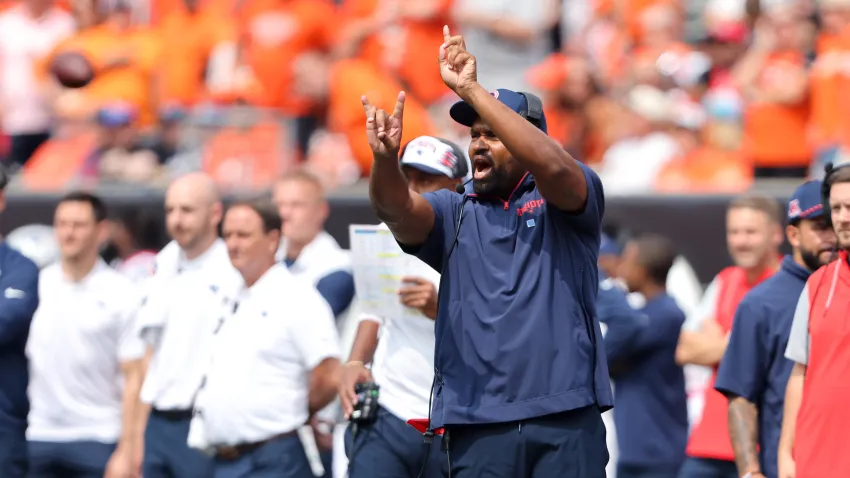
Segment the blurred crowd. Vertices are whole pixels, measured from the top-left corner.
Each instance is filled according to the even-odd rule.
[[[469,133],[449,120],[447,109],[456,99],[440,80],[436,60],[444,23],[463,35],[479,64],[479,81],[488,88],[502,87],[535,93],[543,97],[550,133],[579,159],[598,169],[608,192],[733,192],[743,190],[759,177],[806,177],[840,155],[850,129],[839,113],[846,101],[845,57],[850,0],[338,0],[7,0],[0,2],[0,158],[20,171],[25,188],[48,190],[83,184],[124,183],[157,186],[188,170],[203,168],[227,188],[257,188],[303,162],[331,188],[352,183],[369,173],[372,156],[363,138],[360,95],[388,109],[401,88],[408,92],[405,138],[436,134],[466,144]],[[50,62],[59,52],[82,52],[96,73],[93,82],[81,89],[62,89],[51,75]]]

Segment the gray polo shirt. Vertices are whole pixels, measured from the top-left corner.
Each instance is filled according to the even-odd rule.
[[[811,340],[808,328],[809,322],[810,307],[808,285],[806,285],[803,290],[799,298],[795,311],[789,338],[785,353],[786,358],[802,365],[807,365]]]

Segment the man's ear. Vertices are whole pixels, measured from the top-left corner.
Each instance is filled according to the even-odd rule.
[[[790,224],[786,226],[785,231],[786,236],[789,243],[792,247],[797,248],[800,246],[800,229],[796,226]]]

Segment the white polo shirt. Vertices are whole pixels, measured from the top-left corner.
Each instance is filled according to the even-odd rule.
[[[88,440],[116,443],[121,433],[123,382],[120,363],[141,358],[145,349],[134,333],[134,314],[140,304],[140,295],[131,281],[100,260],[87,277],[78,282],[72,282],[64,273],[59,262],[41,270],[39,281],[40,304],[33,318],[26,350],[30,366],[29,396],[31,404],[27,434],[29,440],[58,442]]]
[[[324,277],[332,273],[340,271],[351,272],[351,261],[347,252],[343,250],[332,236],[325,231],[321,231],[312,241],[303,248],[298,257],[289,269],[292,274],[304,278],[315,286]],[[289,241],[282,240],[276,255],[277,261],[285,261]]]
[[[280,263],[268,270],[251,288],[243,288],[235,297],[236,307],[229,307],[213,340],[212,355],[206,379],[196,402],[196,414],[192,421],[189,444],[198,448],[259,442],[280,434],[295,430],[306,423],[308,418],[309,381],[312,370],[325,359],[340,357],[338,338],[331,309],[312,285],[297,279]]]
[[[161,410],[188,410],[192,408],[195,395],[200,388],[209,358],[210,339],[222,313],[222,305],[227,300],[225,291],[235,291],[243,279],[232,266],[224,242],[218,238],[209,249],[197,258],[189,260],[175,241],[170,243],[157,255],[154,275],[147,284],[147,293],[137,321],[138,334],[153,351],[141,393],[141,401]]]

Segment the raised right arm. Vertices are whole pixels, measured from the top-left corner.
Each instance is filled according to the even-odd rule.
[[[373,163],[369,185],[371,205],[377,216],[386,223],[399,243],[409,246],[417,246],[425,243],[430,234],[435,222],[435,215],[432,207],[426,199],[409,189],[406,180],[401,170],[398,156],[401,142],[405,92],[400,92],[392,115],[388,117],[385,111],[370,104],[365,96],[361,99],[366,116],[367,137],[373,153]]]

